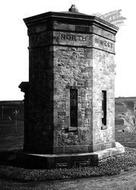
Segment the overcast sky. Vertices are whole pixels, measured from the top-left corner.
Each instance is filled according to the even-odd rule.
[[[116,97],[121,96],[136,96],[136,57],[136,24],[135,17],[136,19],[135,0],[71,0],[1,0],[0,5],[0,100],[10,100],[23,99],[24,95],[17,86],[23,81],[28,81],[28,48],[27,50],[28,44],[27,29],[22,19],[31,16],[49,11],[67,11],[72,4],[76,4],[76,5],[80,12],[87,14],[99,13],[103,14],[113,10],[122,9],[122,15],[126,17],[127,19],[124,25],[120,28],[116,37],[116,74],[115,93]]]

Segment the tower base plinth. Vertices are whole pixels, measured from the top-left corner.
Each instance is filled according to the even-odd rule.
[[[125,148],[120,144],[121,143],[115,142],[115,146],[116,147],[103,150],[90,153],[71,154],[34,154],[24,153],[20,155],[20,157],[23,161],[25,163],[24,167],[29,168],[44,168],[48,169],[55,168],[69,168],[73,167],[92,166],[97,166],[99,162],[100,161],[107,158],[120,154],[122,154],[125,152]]]

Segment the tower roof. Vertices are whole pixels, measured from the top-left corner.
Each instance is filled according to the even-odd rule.
[[[64,23],[68,23],[81,24],[88,25],[88,26],[93,24],[101,27],[105,27],[109,30],[110,30],[114,33],[116,33],[118,29],[118,27],[96,16],[89,15],[82,13],[81,14],[75,6],[76,5],[72,5],[69,9],[68,11],[64,12],[48,12],[37,15],[30,17],[24,19],[25,24],[28,26],[34,25],[38,23],[43,23],[49,20],[53,20],[60,21]]]

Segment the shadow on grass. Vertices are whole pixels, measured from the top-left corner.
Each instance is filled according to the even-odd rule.
[[[75,167],[92,166],[90,167],[97,166],[98,166],[98,162],[97,159],[93,160],[93,163],[90,158],[89,162],[88,163],[89,155],[85,155],[84,157],[76,156],[76,158],[71,156],[63,157],[53,157],[53,158],[41,156],[34,156],[23,152],[23,150],[13,150],[11,151],[0,151],[0,165],[4,165],[11,166],[28,169],[45,169],[70,168],[68,169]]]
[[[5,165],[9,166],[8,165],[10,166],[21,167],[25,166],[25,162],[24,164],[19,158],[18,160],[18,154],[19,156],[22,152],[22,150],[11,150],[9,151],[0,151],[0,165]]]
[[[24,155],[23,150],[12,150],[8,151],[0,151],[0,165],[11,166],[20,168],[29,169],[40,169],[44,168],[44,161],[40,160],[39,162],[35,162],[35,160],[31,159],[31,156],[30,158],[25,156],[25,153]]]

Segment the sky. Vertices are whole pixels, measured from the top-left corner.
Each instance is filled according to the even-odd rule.
[[[28,71],[29,67],[28,52],[28,42],[27,29],[24,22],[23,23],[23,18],[39,14],[50,11],[54,11],[57,12],[62,11],[66,11],[70,8],[71,4],[75,4],[79,11],[80,12],[91,15],[95,13],[99,13],[103,14],[115,10],[122,9],[122,15],[127,18],[123,26],[121,26],[116,36],[116,50],[115,61],[116,65],[115,96],[117,97],[121,96],[125,97],[130,96],[136,96],[136,87],[135,83],[136,79],[136,62],[135,58],[136,52],[136,24],[135,20],[136,16],[135,5],[135,0],[70,0],[7,0],[1,0],[0,5],[0,100],[22,100],[24,97],[24,93],[18,88],[19,84],[23,81],[28,81]]]

